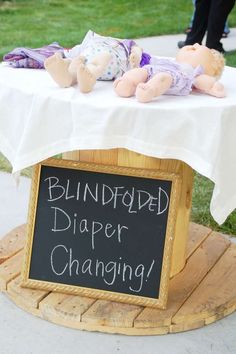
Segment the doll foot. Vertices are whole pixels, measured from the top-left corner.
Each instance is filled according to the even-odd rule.
[[[222,98],[226,96],[225,88],[224,87],[220,82],[216,82],[213,86],[209,91],[208,93],[213,96],[217,97],[218,98]]]
[[[72,86],[75,82],[74,83],[74,78],[73,76],[68,70],[70,64],[70,60],[63,59],[60,53],[55,53],[54,55],[48,58],[44,61],[44,66],[46,70],[51,76],[56,83],[61,87],[63,87],[63,88]]]
[[[78,68],[80,65],[85,63],[86,58],[83,56],[78,56],[80,57],[73,58],[73,59],[70,64],[68,69],[69,73],[75,77],[77,76],[77,72]]]
[[[136,92],[135,94],[138,101],[144,103],[150,102],[155,96],[156,98],[155,90],[147,83],[139,83],[137,87]]]
[[[86,66],[82,63],[78,66],[77,71],[77,79],[80,90],[83,93],[87,93],[91,92],[96,82],[96,76],[91,73]]]
[[[123,77],[116,79],[113,84],[115,92],[116,92],[118,96],[123,97],[129,97],[134,96],[135,92],[136,86],[130,79]]]

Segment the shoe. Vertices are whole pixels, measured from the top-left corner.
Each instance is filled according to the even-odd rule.
[[[177,44],[178,48],[180,48],[180,49],[184,47],[186,45],[185,42],[186,41],[179,41]]]

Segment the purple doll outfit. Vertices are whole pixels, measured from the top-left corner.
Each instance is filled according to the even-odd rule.
[[[148,73],[148,80],[149,80],[158,73],[164,73],[162,72],[169,73],[172,77],[172,82],[171,87],[164,93],[170,95],[178,95],[182,96],[187,95],[192,91],[193,84],[196,77],[204,73],[203,67],[199,65],[198,67],[194,68],[188,64],[181,64],[171,59],[165,58],[160,58],[152,57],[149,64],[144,66]]]
[[[57,42],[55,42],[48,45],[42,46],[44,47],[34,49],[21,47],[17,48],[16,48],[4,56],[3,59],[4,61],[10,63],[8,64],[16,68],[26,68],[43,69],[44,67],[44,60],[59,51],[63,52],[64,48],[60,46]]]
[[[137,45],[135,41],[127,39],[124,39],[119,42],[120,45],[124,47],[127,53],[127,58],[131,53],[132,47]],[[145,66],[143,65],[148,65],[150,63],[151,57],[148,53],[142,52],[141,60],[140,63],[140,67]]]

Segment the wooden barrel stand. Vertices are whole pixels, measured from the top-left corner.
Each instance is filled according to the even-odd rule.
[[[186,265],[182,271],[170,280],[169,297],[166,311],[144,307],[113,302],[60,293],[24,288],[20,286],[21,280],[20,273],[25,239],[26,225],[20,226],[13,230],[0,241],[0,290],[15,302],[17,306],[34,315],[54,323],[72,328],[83,330],[132,335],[154,335],[180,332],[198,328],[211,323],[222,318],[236,310],[236,244],[233,244],[221,234],[212,231],[206,227],[190,223]]]
[[[161,160],[134,153],[124,149],[116,149],[112,150],[80,151],[64,154],[63,158],[82,161],[159,170],[178,173],[182,179],[181,195],[177,215],[171,269],[171,276],[167,306],[165,310],[108,301],[74,295],[67,295],[62,293],[31,289],[21,287],[21,277],[20,272],[23,259],[23,250],[25,242],[26,225],[19,226],[4,237],[0,242],[0,289],[20,307],[34,315],[60,325],[83,330],[132,335],[153,335],[180,332],[201,327],[222,318],[236,310],[236,244],[232,244],[227,237],[206,227],[191,223],[189,224],[193,178],[193,172],[191,168],[181,161],[173,160]]]

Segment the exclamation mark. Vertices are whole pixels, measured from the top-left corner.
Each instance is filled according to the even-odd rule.
[[[153,267],[155,262],[155,260],[153,260],[149,269],[148,274],[147,272],[146,282],[147,282]]]

